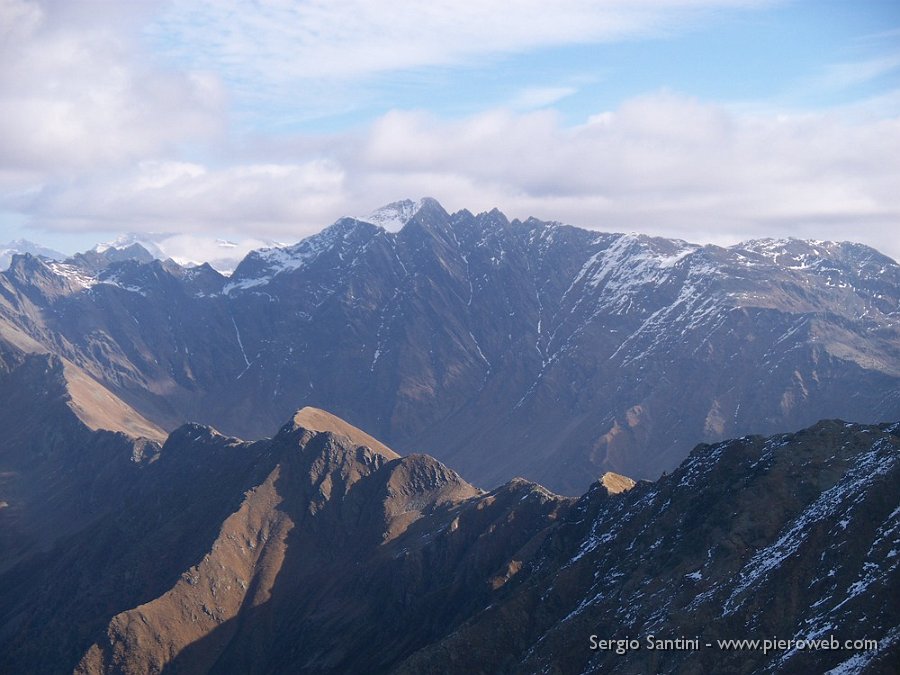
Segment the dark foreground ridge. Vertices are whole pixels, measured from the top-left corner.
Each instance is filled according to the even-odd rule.
[[[900,653],[898,547],[900,521],[900,425],[859,425],[827,420],[797,434],[744,438],[698,447],[676,471],[651,484],[607,475],[578,500],[559,497],[520,478],[483,493],[428,455],[403,456],[328,412],[307,408],[294,415],[273,438],[251,443],[221,435],[206,426],[186,425],[173,432],[163,445],[131,445],[126,435],[83,430],[81,455],[123,458],[91,482],[91,497],[78,512],[52,499],[11,503],[23,532],[34,522],[57,522],[57,530],[30,549],[4,549],[0,577],[0,671],[49,673],[252,672],[356,673],[819,672],[852,663],[852,672],[889,673]],[[590,648],[592,634],[597,639],[695,638],[809,638],[821,636],[879,641],[870,650],[631,650],[624,654]],[[33,446],[47,472],[72,447],[50,456]],[[69,470],[57,480],[85,485],[85,476]]]

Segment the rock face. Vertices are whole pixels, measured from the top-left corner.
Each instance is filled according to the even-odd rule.
[[[404,452],[425,447],[474,482],[493,487],[521,474],[563,493],[578,494],[607,470],[648,480],[676,467],[694,445],[748,433],[776,433],[835,416],[867,423],[900,417],[900,266],[866,246],[848,243],[761,240],[724,248],[635,235],[605,234],[534,220],[509,222],[500,212],[447,214],[436,201],[400,202],[364,220],[346,218],[294,246],[251,252],[228,279],[208,266],[187,269],[153,259],[140,247],[80,256],[60,264],[18,255],[0,279],[0,336],[11,330],[76,366],[154,425],[170,430],[192,419],[244,438],[260,438],[305,404],[331,410]],[[379,223],[401,228],[389,233]]]
[[[135,462],[130,448],[119,447],[106,468],[119,489],[94,496],[99,501],[92,518],[77,521],[43,550],[17,557],[0,575],[0,672],[87,672],[234,671],[376,672],[441,637],[483,605],[536,550],[547,529],[571,502],[521,479],[486,494],[425,454],[402,457],[361,431],[321,410],[303,409],[271,439],[249,444],[195,424],[179,428],[147,462]],[[88,439],[106,434],[82,428]]]
[[[42,549],[24,552],[0,572],[0,672],[101,673],[202,672],[407,673],[598,672],[822,672],[845,663],[852,672],[890,673],[900,653],[900,540],[900,424],[868,426],[829,421],[795,434],[745,438],[697,447],[677,470],[650,484],[608,474],[578,500],[559,497],[521,478],[484,493],[426,454],[401,457],[371,436],[324,411],[306,407],[269,439],[247,443],[193,423],[177,429],[162,446],[126,446],[127,437],[81,428],[78,445],[44,459],[45,474],[58,475],[88,448],[105,448],[106,476],[99,475],[87,517],[76,510],[67,527]],[[821,638],[878,640],[877,649],[822,650],[646,649],[648,635],[703,639]],[[603,639],[638,639],[642,647],[623,654],[590,650],[590,635]],[[78,502],[57,506],[57,517]]]
[[[401,673],[560,673],[605,672],[728,673],[896,672],[900,652],[900,425],[865,426],[829,421],[798,433],[765,438],[749,437],[696,448],[678,470],[654,483],[639,484],[624,494],[612,495],[598,484],[585,494],[553,529],[530,569],[520,572],[518,585],[450,636],[410,657],[396,669]],[[719,639],[829,640],[826,648],[721,647]],[[698,640],[681,648],[651,649],[647,640],[653,635],[658,640]],[[635,640],[639,647],[614,645],[592,650],[591,635],[597,640]],[[846,640],[877,640],[877,647],[844,649]]]
[[[45,552],[58,540],[72,534],[115,508],[117,499],[124,499],[127,489],[119,480],[121,473],[131,468],[136,470],[154,460],[164,434],[142,419],[84,373],[52,356],[25,353],[0,345],[0,427],[3,431],[0,456],[0,573],[36,553]],[[134,438],[123,431],[143,431],[144,437]]]
[[[567,502],[529,483],[517,483],[485,495],[428,456],[416,455],[401,458],[380,444],[374,447],[356,445],[358,431],[342,422],[339,430],[318,431],[300,426],[309,415],[302,412],[265,447],[261,480],[245,491],[238,508],[225,519],[203,558],[184,571],[174,586],[159,597],[112,617],[104,638],[88,649],[75,672],[158,672],[166,668],[187,672],[379,672],[403,655],[442,636],[482,605],[535,543]]]

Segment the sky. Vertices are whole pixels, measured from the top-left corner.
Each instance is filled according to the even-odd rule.
[[[126,232],[176,233],[187,257],[214,257],[214,238],[230,239],[246,249],[263,241],[296,242],[345,215],[362,216],[389,202],[431,195],[451,211],[500,209],[511,218],[535,217],[611,232],[636,232],[725,245],[752,238],[787,237],[862,241],[900,260],[900,2],[892,1],[768,0],[503,0],[413,2],[402,0],[0,0],[0,243],[22,237],[71,253]]]

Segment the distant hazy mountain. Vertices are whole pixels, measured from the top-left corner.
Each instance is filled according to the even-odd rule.
[[[9,266],[13,255],[28,253],[32,255],[45,257],[54,260],[61,260],[65,258],[65,254],[59,252],[24,239],[19,239],[0,246],[0,270],[6,270]]]
[[[125,250],[136,244],[146,250],[152,257],[161,261],[171,259],[180,265],[192,267],[206,263],[222,273],[230,275],[250,249],[268,246],[276,246],[275,242],[262,239],[243,239],[237,242],[222,238],[202,235],[170,233],[126,233],[111,241],[96,245],[91,251],[102,254],[112,249]]]
[[[152,423],[168,430],[194,419],[241,438],[261,438],[299,407],[311,405],[331,410],[403,452],[424,447],[472,481],[491,488],[519,474],[567,494],[577,494],[607,470],[646,479],[678,466],[694,445],[752,432],[773,433],[839,417],[864,423],[900,418],[900,268],[894,261],[860,244],[794,240],[759,240],[725,248],[643,236],[599,233],[535,220],[509,222],[500,212],[448,214],[435,200],[398,202],[370,217],[395,229],[348,217],[295,245],[251,251],[228,279],[208,265],[192,268],[131,255],[120,261],[75,259],[50,264],[29,256],[18,257],[0,279],[0,324],[33,342],[30,348],[66,359]]]

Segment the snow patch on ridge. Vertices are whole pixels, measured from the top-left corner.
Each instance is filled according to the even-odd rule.
[[[92,287],[98,283],[97,279],[91,276],[79,267],[71,264],[52,261],[47,261],[46,265],[53,273],[68,280],[73,286],[84,289]]]
[[[735,588],[724,604],[723,615],[732,614],[743,605],[747,591],[760,583],[771,572],[779,567],[783,561],[794,554],[806,538],[812,525],[834,515],[841,508],[853,503],[872,481],[888,472],[897,460],[896,454],[885,456],[886,441],[882,440],[874,444],[871,451],[861,456],[854,467],[835,485],[821,494],[818,499],[802,512],[773,544],[757,552],[740,572]],[[871,583],[870,579],[862,579],[850,589],[850,597],[861,594]]]
[[[357,217],[357,219],[366,222],[379,226],[389,231],[396,231],[402,228],[422,207],[424,203],[424,199],[420,199],[416,201],[407,199],[394,202],[384,206],[364,216]]]
[[[316,259],[324,252],[334,247],[347,235],[347,229],[344,225],[345,221],[339,221],[317,234],[313,235],[292,246],[267,248],[252,252],[250,256],[261,262],[262,272],[256,276],[246,277],[232,281],[223,287],[223,294],[228,295],[235,291],[245,290],[270,283],[276,275],[300,269]]]

